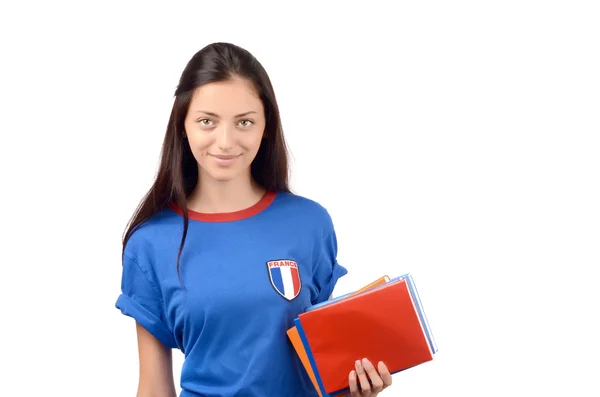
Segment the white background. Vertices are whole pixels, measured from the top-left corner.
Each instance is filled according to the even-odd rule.
[[[346,293],[383,274],[413,273],[440,350],[435,361],[394,376],[394,385],[384,396],[536,396],[553,395],[598,396],[599,310],[598,278],[600,225],[600,121],[600,14],[592,1],[518,1],[362,2],[256,2],[227,3],[215,8],[214,1],[166,2],[159,6],[145,2],[3,2],[0,8],[0,104],[2,192],[0,386],[0,395],[134,396],[137,384],[137,352],[134,323],[113,307],[119,292],[121,235],[134,208],[152,182],[176,84],[186,62],[199,49],[214,41],[230,41],[251,51],[268,70],[280,104],[284,128],[292,154],[292,185],[295,192],[321,202],[332,213],[339,236],[339,260],[351,271],[340,283],[334,295]],[[174,372],[178,381],[182,359],[176,354]]]

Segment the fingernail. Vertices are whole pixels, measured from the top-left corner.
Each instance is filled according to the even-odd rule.
[[[369,360],[367,358],[363,358],[362,362],[363,360],[363,364],[364,362],[365,364],[369,363]]]
[[[357,360],[355,363],[355,365],[357,369],[359,368],[361,363],[360,364],[360,360]]]

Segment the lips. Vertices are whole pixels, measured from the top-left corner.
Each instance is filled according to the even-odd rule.
[[[231,160],[233,160],[239,157],[241,155],[229,155],[215,154],[211,154],[211,156],[218,160],[226,161]]]
[[[219,166],[223,167],[227,167],[232,165],[235,164],[237,158],[238,158],[242,155],[218,155],[208,154],[213,157],[215,163]]]
[[[237,155],[211,155],[214,157],[218,159],[225,160],[230,160],[235,158],[239,156]]]

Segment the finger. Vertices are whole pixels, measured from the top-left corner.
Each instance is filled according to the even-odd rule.
[[[392,377],[388,368],[383,362],[378,362],[378,367],[379,373],[383,382],[383,388],[389,387],[392,383]]]
[[[367,377],[367,375],[364,369],[360,360],[357,360],[355,364],[356,370],[362,391],[362,395],[367,395],[367,397],[370,393],[371,387]]]
[[[374,366],[368,359],[364,358],[362,362],[364,368],[367,374],[371,381],[372,393],[380,393],[384,386],[384,383],[382,379]]]
[[[358,388],[357,377],[356,371],[352,370],[349,375],[349,385],[351,396],[352,397],[360,397],[360,392]]]

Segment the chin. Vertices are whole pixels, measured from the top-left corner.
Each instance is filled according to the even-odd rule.
[[[236,172],[232,170],[215,170],[213,171],[208,173],[211,178],[217,181],[222,182],[227,182],[235,179],[239,176],[239,172]]]

